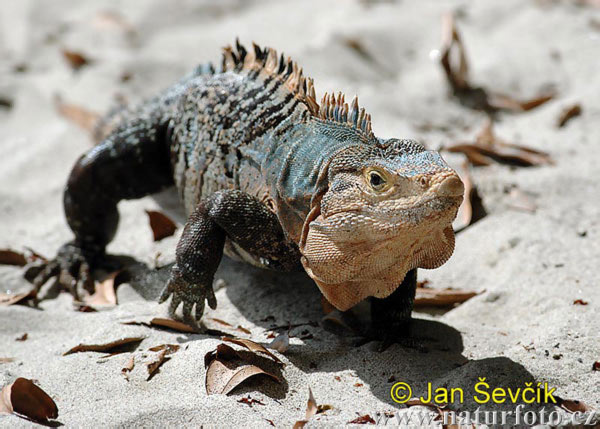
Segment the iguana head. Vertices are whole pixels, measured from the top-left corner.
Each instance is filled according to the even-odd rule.
[[[316,282],[327,299],[340,310],[347,310],[368,296],[383,298],[392,293],[401,283],[408,271],[414,268],[437,268],[449,259],[454,250],[454,234],[451,224],[463,199],[464,187],[456,172],[449,167],[437,152],[427,150],[416,141],[392,139],[371,144],[349,145],[332,158],[328,167],[328,186],[321,199],[315,202],[305,222],[300,247],[303,255],[302,262],[306,271]]]

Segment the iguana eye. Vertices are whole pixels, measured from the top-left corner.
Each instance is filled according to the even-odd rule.
[[[366,171],[365,177],[368,183],[372,189],[378,192],[383,192],[389,188],[389,182],[386,177],[387,175],[383,170],[373,168]]]

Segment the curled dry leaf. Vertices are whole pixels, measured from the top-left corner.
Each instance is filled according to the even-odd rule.
[[[502,164],[525,167],[550,164],[554,163],[548,153],[530,148],[522,145],[507,143],[497,137],[493,132],[493,124],[489,119],[477,137],[475,143],[465,143],[453,144],[443,149],[449,152],[465,154],[470,163],[475,166],[485,166],[490,165],[494,162]]]
[[[66,103],[59,97],[55,97],[54,103],[58,113],[66,119],[76,125],[88,132],[92,132],[99,120],[100,115],[97,113],[78,105]]]
[[[56,419],[58,416],[58,409],[55,403],[50,396],[30,380],[25,378],[17,378],[13,383],[4,387],[0,393],[0,414],[5,413],[15,413],[26,417],[34,421],[43,422],[49,419]]]
[[[251,335],[251,331],[239,325],[235,327],[231,324],[221,319],[215,318],[209,318],[207,319],[215,322],[221,325],[236,331],[239,332],[249,335]]]
[[[362,59],[367,62],[375,64],[379,66],[378,62],[374,56],[367,50],[362,42],[355,38],[347,37],[343,39],[343,43],[356,54]]]
[[[73,70],[78,70],[82,67],[90,63],[90,60],[83,54],[79,52],[66,49],[62,49],[62,54],[65,59],[69,64]]]
[[[170,319],[164,318],[153,318],[150,322],[151,326],[167,328],[178,332],[189,333],[199,333],[198,329],[197,329],[182,322]]]
[[[593,363],[592,368],[593,371],[600,371],[600,361],[597,361]]]
[[[488,100],[489,104],[493,109],[500,110],[505,110],[515,112],[522,112],[531,110],[553,99],[557,95],[553,92],[546,92],[532,98],[524,100],[518,100],[505,94],[495,93],[490,93]]]
[[[472,85],[469,81],[468,72],[469,68],[465,49],[452,14],[448,13],[443,17],[442,26],[442,42],[440,62],[453,93],[463,104],[471,108],[489,111],[504,110],[519,112],[530,110],[543,104],[554,97],[553,93],[542,94],[528,100],[518,100],[503,94],[492,92],[482,87]]]
[[[154,241],[159,241],[174,234],[177,228],[176,224],[169,217],[162,213],[158,211],[146,210],[148,216],[151,229],[153,233]]]
[[[445,289],[440,289],[417,287],[416,295],[414,303],[415,306],[431,306],[440,307],[453,306],[451,305],[462,303],[479,294],[479,292],[447,288]]]
[[[582,111],[581,105],[579,103],[566,107],[561,113],[558,118],[557,123],[557,127],[561,128],[565,126],[571,119],[581,115]]]
[[[74,353],[83,352],[96,352],[119,353],[130,351],[136,348],[145,337],[129,337],[101,344],[80,344],[63,353],[64,356]]]
[[[216,350],[210,352],[205,355],[205,365],[207,368],[205,382],[207,394],[227,394],[240,384],[251,377],[258,375],[265,375],[280,383],[279,378],[273,374],[268,372],[257,366],[249,363],[233,348],[225,344],[219,344]]]
[[[128,360],[121,370],[121,373],[128,382],[129,380],[129,374],[133,369],[135,366],[135,357],[133,354]]]
[[[15,339],[15,341],[19,341],[22,342],[27,340],[28,338],[28,333],[24,333],[23,335]]]
[[[0,249],[0,264],[5,265],[10,265],[23,266],[27,264],[27,260],[24,254],[10,249]]]
[[[452,225],[456,234],[469,226],[473,224],[487,215],[487,211],[483,205],[482,199],[478,192],[477,188],[474,184],[471,176],[467,160],[466,159],[461,168],[458,170],[458,174],[463,182],[465,190],[463,199],[456,218]]]
[[[16,304],[22,303],[29,300],[37,298],[37,293],[35,289],[31,289],[27,292],[11,293],[0,293],[0,306],[8,306]]]
[[[91,306],[113,306],[117,304],[117,298],[115,290],[117,286],[127,281],[128,275],[125,271],[119,270],[108,275],[103,281],[95,282],[95,292],[84,299],[84,304]]]
[[[281,353],[285,353],[287,350],[289,346],[289,340],[290,340],[288,332],[287,331],[279,335],[269,344],[269,348],[273,349]]]
[[[221,340],[236,344],[240,346],[244,347],[250,351],[255,353],[259,353],[265,355],[269,357],[278,363],[283,363],[279,358],[269,351],[262,345],[250,340],[246,339],[233,338],[229,337],[225,337]]]
[[[350,424],[376,424],[376,422],[370,415],[366,414],[361,416],[360,416],[349,422],[347,423]]]
[[[559,397],[555,397],[557,400],[559,406],[565,410],[572,413],[579,412],[583,413],[594,410],[584,402],[577,400],[564,399]]]
[[[206,390],[208,395],[215,394],[227,394],[240,384],[251,377],[258,375],[265,375],[270,377],[278,383],[281,381],[275,375],[271,374],[256,366],[247,364],[238,366],[230,367],[218,360],[214,360],[209,366],[206,373]]]
[[[304,419],[298,421],[294,424],[293,429],[298,429],[303,428],[314,415],[318,413],[318,406],[315,399],[311,389],[309,386],[309,397],[307,402],[307,406]]]
[[[148,349],[150,351],[157,352],[161,351],[166,350],[167,354],[168,355],[173,354],[176,352],[180,349],[180,345],[174,344],[164,344],[156,346],[155,346]]]
[[[149,381],[154,375],[158,369],[164,362],[169,350],[165,348],[155,354],[150,361],[146,364],[148,373],[147,381]]]
[[[582,306],[588,305],[588,302],[582,299],[577,299],[572,303],[575,305],[584,305]]]

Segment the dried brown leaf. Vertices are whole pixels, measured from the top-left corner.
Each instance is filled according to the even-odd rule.
[[[79,352],[104,352],[111,353],[124,352],[136,347],[145,337],[128,337],[106,343],[100,344],[80,344],[63,353],[63,356]]]
[[[575,299],[577,300],[574,300],[573,304],[576,305],[584,305],[582,306],[588,305],[588,302],[584,300],[580,299]]]
[[[70,50],[66,49],[63,49],[62,52],[64,58],[69,64],[73,70],[78,70],[82,67],[90,63],[90,61],[85,55],[80,52]]]
[[[458,173],[464,185],[464,195],[463,200],[459,209],[455,220],[453,223],[453,229],[456,231],[460,231],[470,225],[473,218],[473,214],[472,193],[474,188],[472,179],[467,162],[464,162],[462,168]]]
[[[360,57],[364,60],[368,62],[377,64],[377,60],[373,56],[365,47],[361,41],[355,38],[348,37],[343,39],[343,43],[350,49]]]
[[[541,94],[530,99],[522,100],[518,100],[510,96],[498,93],[491,93],[488,98],[488,102],[491,107],[498,110],[505,110],[515,112],[522,112],[534,109],[551,100],[556,96],[553,92]]]
[[[124,282],[127,275],[124,271],[119,270],[108,275],[103,281],[95,282],[95,292],[84,299],[84,304],[91,306],[112,306],[117,305],[117,298],[115,290],[118,285]]]
[[[306,410],[305,419],[308,420],[315,415],[318,411],[318,407],[311,388],[309,386],[309,397],[307,402],[307,406]]]
[[[225,337],[221,340],[236,344],[240,346],[244,347],[250,351],[262,354],[267,356],[279,363],[283,363],[280,359],[268,350],[262,345],[250,340],[246,339],[234,338],[229,337]]]
[[[468,160],[475,166],[482,166],[489,165],[493,162],[517,166],[525,167],[549,164],[553,163],[552,159],[548,153],[530,148],[522,145],[507,143],[495,136],[492,129],[492,123],[489,119],[485,124],[482,130],[478,135],[474,143],[465,143],[453,144],[444,148],[447,152],[461,153],[465,154]]]
[[[0,413],[13,413],[24,416],[32,420],[40,422],[44,422],[50,419],[56,419],[58,416],[58,410],[56,404],[49,395],[36,385],[31,380],[23,378],[17,378],[13,383],[4,387],[0,393]]]
[[[233,330],[239,332],[249,335],[251,335],[251,331],[239,325],[235,327],[229,323],[221,319],[215,318],[208,318],[208,319]]]
[[[100,118],[99,114],[83,107],[73,104],[63,102],[60,97],[55,97],[55,105],[58,113],[66,119],[83,129],[89,132],[93,131]]]
[[[22,303],[31,299],[35,299],[37,297],[37,293],[34,288],[26,292],[12,293],[0,293],[0,306],[8,306],[16,304]]]
[[[165,362],[165,358],[170,350],[164,349],[158,352],[153,356],[152,360],[146,364],[148,373],[147,381],[151,379],[160,366]]]
[[[465,48],[455,23],[454,16],[450,13],[443,16],[442,27],[442,46],[440,50],[440,62],[452,91],[461,103],[469,107],[488,111],[503,110],[518,112],[530,110],[543,104],[553,98],[554,94],[543,94],[527,100],[517,100],[507,95],[491,92],[482,87],[474,86],[469,82],[468,73],[468,63]]]
[[[480,293],[480,292],[446,288],[447,289],[417,288],[414,306],[430,306],[443,307],[450,306],[464,302]]]
[[[240,384],[251,377],[259,375],[265,375],[280,383],[279,378],[272,374],[254,365],[241,363],[237,365],[230,361],[224,362],[218,359],[216,359],[209,363],[206,373],[206,388],[207,394],[227,394]]]
[[[150,325],[160,327],[167,328],[176,331],[186,333],[199,333],[198,329],[188,325],[182,322],[170,319],[164,318],[154,318],[150,321]]]
[[[216,349],[206,354],[204,358],[205,366],[207,369],[205,382],[208,395],[216,393],[227,394],[232,391],[235,387],[249,378],[256,375],[266,375],[281,383],[278,377],[271,373],[247,361],[247,357],[241,354],[227,344],[221,343]]]
[[[600,361],[597,361],[593,363],[592,367],[592,371],[600,371]]]
[[[296,421],[292,429],[299,429],[304,427],[312,417],[318,413],[318,406],[315,399],[311,389],[309,386],[309,396],[306,409],[305,416],[303,420]]]
[[[129,381],[129,373],[134,369],[135,363],[135,357],[133,354],[128,360],[126,364],[122,367],[121,372],[121,373],[126,380]]]
[[[28,338],[28,333],[24,333],[23,335],[15,339],[15,341],[19,341],[22,342],[27,340]]]
[[[577,400],[564,399],[559,397],[555,397],[557,400],[559,406],[565,410],[572,413],[579,412],[583,413],[594,410],[584,402]]]
[[[581,115],[582,111],[581,105],[579,103],[566,107],[561,113],[558,118],[557,123],[557,127],[561,128],[565,126],[571,119]]]
[[[349,422],[347,423],[350,424],[376,424],[376,422],[370,415],[366,414],[361,416],[360,416]]]
[[[24,254],[10,249],[0,249],[0,264],[5,265],[10,265],[23,266],[27,264],[27,260]]]
[[[180,349],[180,345],[174,344],[160,344],[162,345],[155,346],[148,349],[149,351],[158,352],[163,350],[167,350],[167,355],[173,354],[179,350]]]
[[[442,44],[440,62],[446,74],[448,81],[453,89],[466,90],[471,89],[468,79],[468,63],[463,43],[457,30],[455,23],[454,16],[450,13],[446,13],[442,19]],[[458,56],[458,64],[452,64],[452,55],[455,51]]]
[[[323,405],[318,405],[317,415],[318,414],[320,414],[332,409],[333,409],[333,406],[328,404],[321,404]]]
[[[149,222],[154,236],[154,241],[158,241],[170,236],[174,234],[177,228],[176,224],[169,217],[159,211],[145,210],[149,218]]]

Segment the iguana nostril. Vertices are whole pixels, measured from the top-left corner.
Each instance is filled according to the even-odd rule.
[[[450,176],[442,181],[442,182],[439,186],[438,191],[439,195],[444,196],[456,196],[456,197],[464,195],[464,186],[461,180],[456,176]]]

